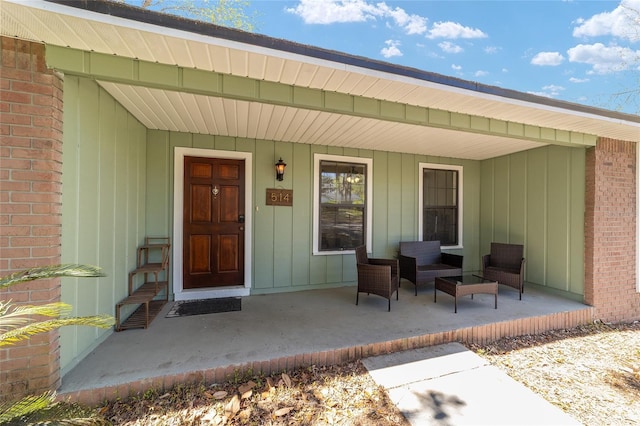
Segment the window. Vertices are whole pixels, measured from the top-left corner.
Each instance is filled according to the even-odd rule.
[[[462,166],[420,163],[420,169],[421,176],[420,181],[420,233],[423,241],[439,240],[442,246],[462,248]]]
[[[372,165],[372,159],[315,154],[314,191],[315,195],[314,222],[314,254],[332,254],[353,251],[357,246],[365,244],[370,247],[371,199],[371,189],[370,180]]]

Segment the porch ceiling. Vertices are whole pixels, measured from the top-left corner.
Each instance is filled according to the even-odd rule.
[[[211,134],[292,142],[301,141],[308,143],[354,148],[414,153],[437,156],[480,160],[542,146],[541,143],[482,134],[456,131],[334,113],[215,97],[106,82],[99,82],[105,89],[148,128],[206,134]]]
[[[297,86],[370,98],[506,121],[612,138],[640,142],[640,118],[492,87],[316,48],[172,17],[163,17],[123,6],[97,2],[76,2],[73,7],[58,3],[28,0],[0,0],[0,30],[2,35],[147,61],[198,69]],[[357,117],[305,109],[199,95],[101,81],[102,86],[149,128],[256,138],[397,151],[458,158],[483,159],[537,147],[543,144],[525,140]],[[98,12],[83,9],[93,7],[105,9]]]

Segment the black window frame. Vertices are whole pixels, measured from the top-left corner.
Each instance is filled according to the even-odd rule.
[[[439,240],[442,247],[462,248],[463,244],[462,220],[463,206],[462,200],[463,178],[463,170],[462,166],[420,163],[420,201],[419,205],[420,225],[420,239],[424,241],[433,240]],[[430,176],[433,181],[426,181]]]
[[[353,253],[356,247],[363,244],[369,246],[371,241],[371,192],[372,159],[324,154],[316,154],[314,176],[314,225],[313,254],[320,255]],[[333,175],[328,181],[327,175]],[[358,229],[353,232],[354,227]]]

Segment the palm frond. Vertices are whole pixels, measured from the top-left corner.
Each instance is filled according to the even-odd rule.
[[[13,305],[11,300],[0,300],[0,316],[2,316],[6,314]]]
[[[113,317],[105,315],[78,317],[66,317],[73,309],[67,303],[57,302],[41,305],[15,305],[10,301],[0,300],[0,347],[26,340],[35,334],[51,331],[63,326],[78,325],[106,328],[113,326],[114,322]],[[29,395],[16,402],[4,402],[0,398],[0,424],[77,425],[105,425],[110,423],[91,412],[80,412],[65,404],[55,403],[55,392],[50,392],[37,396]],[[64,264],[33,268],[15,273],[5,277],[0,277],[0,289],[19,283],[41,279],[61,277],[99,277],[104,276],[100,268],[91,265]],[[48,317],[52,319],[42,321],[39,317]]]
[[[69,264],[62,264],[60,265],[52,265],[40,267],[36,267],[14,273],[10,275],[0,278],[0,289],[6,287],[20,283],[40,279],[46,279],[60,277],[99,277],[106,276],[101,272],[101,268],[91,265]]]
[[[110,425],[111,423],[89,408],[73,404],[55,402],[55,392],[49,392],[36,396],[29,396],[17,401],[0,403],[0,424],[15,425],[37,425],[42,426],[46,425],[67,426],[95,426]]]
[[[6,309],[2,309],[3,305],[0,305],[0,333],[16,328],[33,321],[33,319],[28,316],[37,315],[55,318],[65,317],[70,314],[72,310],[72,306],[62,302],[56,302],[37,306],[33,305],[23,305],[13,306],[8,303]]]
[[[96,316],[75,317],[67,318],[62,318],[35,322],[0,334],[0,347],[10,345],[27,339],[36,334],[50,331],[64,326],[75,325],[90,326],[102,328],[108,328],[114,325],[114,321],[113,317],[105,315],[100,315]]]
[[[29,395],[15,402],[6,402],[0,403],[0,424],[4,424],[39,410],[44,409],[52,404],[55,400],[55,392],[48,392],[40,395]]]
[[[50,410],[45,410],[48,420],[44,421],[30,421],[30,418],[25,419],[30,426],[111,426],[111,422],[103,418],[98,417],[98,415],[94,415],[94,417],[74,418],[61,418],[67,414],[64,409],[60,410],[59,418],[56,419],[55,406]]]

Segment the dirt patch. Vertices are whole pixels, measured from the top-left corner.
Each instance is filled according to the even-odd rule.
[[[179,386],[163,394],[150,391],[138,397],[111,403],[101,409],[101,414],[115,425],[344,425],[397,425],[408,426],[409,424],[399,411],[390,401],[384,389],[376,384],[360,361],[339,366],[321,367],[314,366],[285,374],[240,378],[232,382],[211,386]]]

